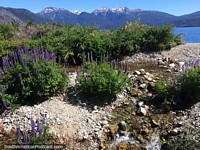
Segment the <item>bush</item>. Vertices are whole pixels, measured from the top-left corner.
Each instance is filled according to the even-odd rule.
[[[36,103],[49,97],[55,94],[62,93],[66,90],[68,83],[68,79],[65,73],[65,69],[55,62],[56,58],[54,54],[40,48],[30,51],[26,48],[19,50],[18,54],[14,52],[9,60],[8,56],[2,58],[3,62],[3,71],[4,75],[1,75],[1,79],[0,82],[3,86],[4,91],[2,97],[6,100],[9,105],[15,104],[31,104]]]
[[[122,71],[118,71],[110,66],[111,65],[105,62],[97,65],[96,63],[91,63],[87,62],[83,70],[83,73],[79,76],[78,81],[79,82],[78,86],[81,91],[82,92],[91,96],[96,96],[101,95],[103,96],[108,95],[112,96],[122,91],[129,83],[129,79],[127,75],[123,72]]]
[[[175,84],[171,84],[166,81],[157,81],[156,85],[155,86],[155,90],[157,94],[157,99],[159,99],[159,103],[160,102],[171,109],[172,108],[180,109],[184,109],[189,107],[194,104],[200,101],[200,70],[199,63],[200,65],[200,60],[195,61],[197,62],[187,63],[185,64],[183,72],[180,76],[178,76],[175,82],[177,83]]]
[[[159,105],[161,101],[162,105],[163,106],[166,111],[167,109],[167,111],[172,109],[175,104],[176,92],[175,88],[169,83],[168,82],[163,80],[160,80],[156,82],[155,86],[155,90],[157,94],[157,99],[159,99],[158,103]]]
[[[200,101],[200,73],[200,69],[198,66],[197,68],[189,69],[186,73],[181,76],[180,81],[180,91],[181,105],[190,105]]]

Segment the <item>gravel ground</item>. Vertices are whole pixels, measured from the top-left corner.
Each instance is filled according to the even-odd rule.
[[[174,60],[186,62],[192,60],[196,60],[200,58],[200,43],[188,43],[186,44],[180,45],[175,47],[170,50],[168,50],[160,52],[154,53],[156,52],[150,53],[139,53],[134,55],[130,57],[125,57],[122,62],[133,63],[150,62],[157,62],[158,59],[164,57],[169,59],[173,61]]]

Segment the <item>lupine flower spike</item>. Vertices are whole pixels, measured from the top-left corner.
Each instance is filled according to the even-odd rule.
[[[35,135],[35,123],[33,119],[31,119],[31,134],[34,135]]]
[[[16,141],[19,142],[20,138],[20,134],[21,130],[20,129],[20,125],[18,125],[16,130],[17,134],[16,132],[17,136]]]

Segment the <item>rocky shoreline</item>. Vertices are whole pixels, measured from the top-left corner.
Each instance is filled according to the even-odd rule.
[[[138,101],[137,97],[152,97],[153,95],[150,89],[153,88],[155,82],[164,76],[159,72],[164,72],[165,75],[174,74],[176,68],[180,63],[198,59],[200,55],[200,44],[185,44],[176,47],[168,51],[164,51],[159,53],[143,54],[142,53],[133,55],[133,56],[124,58],[122,63],[135,64],[158,64],[160,68],[165,68],[160,70],[151,70],[139,69],[129,73],[129,77],[130,77],[134,86],[130,89],[126,89],[123,94],[118,94],[116,100],[102,107],[91,103],[82,101],[81,98],[75,89],[76,80],[76,73],[70,73],[70,89],[65,96],[61,95],[50,99],[40,104],[32,106],[23,106],[14,111],[10,110],[7,110],[0,114],[0,122],[6,131],[16,130],[17,125],[20,125],[22,130],[30,130],[30,120],[40,120],[44,117],[51,133],[52,133],[63,143],[72,139],[78,143],[86,140],[90,142],[90,146],[89,149],[98,149],[99,145],[103,149],[109,148],[109,140],[116,144],[113,145],[123,149],[128,148],[128,143],[132,143],[136,149],[144,148],[151,139],[155,133],[163,135],[163,137],[169,135],[186,135],[190,138],[193,138],[199,142],[200,137],[189,134],[189,128],[193,128],[200,129],[200,115],[199,111],[200,107],[200,103],[195,104],[192,108],[184,111],[172,112],[155,117],[155,111],[161,111],[159,110],[155,110],[144,101]],[[130,123],[133,127],[133,118],[135,118],[137,131],[130,131]],[[159,139],[160,143],[158,144],[164,143],[163,139]],[[165,119],[167,115],[170,119]],[[127,135],[131,134],[133,138]]]

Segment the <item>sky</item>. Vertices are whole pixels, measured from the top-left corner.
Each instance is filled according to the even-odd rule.
[[[0,6],[5,7],[20,8],[24,8],[29,10],[35,13],[37,13],[44,9],[44,8],[49,7],[63,8],[71,11],[74,10],[78,10],[87,12],[91,12],[96,9],[99,8],[106,7],[110,8],[127,7],[130,9],[132,9],[155,10],[169,13],[178,16],[191,13],[198,11],[200,11],[200,0],[0,0]]]

